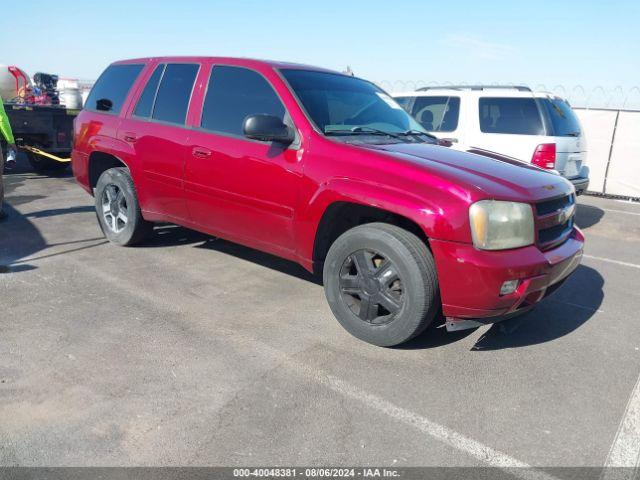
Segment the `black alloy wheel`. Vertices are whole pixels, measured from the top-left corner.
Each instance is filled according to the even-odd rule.
[[[398,226],[384,223],[369,223],[351,228],[338,237],[330,247],[324,262],[323,275],[325,294],[332,311],[343,327],[355,337],[375,345],[392,346],[405,342],[418,335],[431,324],[440,307],[440,299],[438,281],[434,260],[426,242],[414,234]]]
[[[351,311],[363,321],[375,325],[381,325],[391,322],[402,309],[404,301],[404,292],[403,283],[393,262],[380,253],[373,250],[358,250],[346,258],[340,271],[339,284],[343,299]]]

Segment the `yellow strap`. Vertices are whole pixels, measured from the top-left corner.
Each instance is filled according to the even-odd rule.
[[[54,160],[60,162],[69,162],[72,160],[69,158],[61,158],[49,153],[43,151],[34,147],[28,146],[24,146],[24,145],[20,147],[23,149],[31,152]]]

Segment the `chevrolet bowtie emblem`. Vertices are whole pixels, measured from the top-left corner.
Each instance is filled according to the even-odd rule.
[[[575,203],[566,207],[559,211],[558,216],[558,223],[561,224],[565,223],[566,221],[570,219],[574,212],[575,207]]]

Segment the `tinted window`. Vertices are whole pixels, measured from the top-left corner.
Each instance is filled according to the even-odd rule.
[[[112,65],[107,68],[95,83],[85,103],[85,108],[93,110],[97,110],[97,104],[98,100],[106,100],[106,102],[101,102],[102,106],[101,111],[107,111],[115,114],[119,113],[130,89],[144,66],[137,64],[127,64],[125,65]],[[111,108],[103,108],[106,106]]]
[[[142,117],[150,117],[153,105],[153,104],[161,77],[164,69],[164,65],[158,65],[152,75],[149,79],[137,103],[134,113],[134,115]]]
[[[546,99],[542,101],[546,108],[553,128],[553,135],[558,136],[578,136],[581,131],[580,123],[575,114],[568,103],[560,99]]]
[[[394,100],[403,108],[407,111],[413,97],[394,97]]]
[[[268,114],[276,116],[284,121],[285,109],[279,98],[270,85],[259,73],[244,68],[225,66],[215,66],[212,71],[203,107],[201,126],[208,130],[238,135],[243,135],[242,125],[246,116],[254,114]]]
[[[177,124],[184,124],[193,87],[194,82],[199,68],[198,64],[168,64],[165,69],[157,94],[153,110],[152,118],[159,120]]]
[[[482,132],[489,133],[517,134],[528,135],[544,135],[545,131],[536,101],[532,98],[479,98],[479,105],[480,128]]]
[[[457,129],[460,105],[460,97],[438,96],[435,97],[417,97],[411,113],[427,131],[440,132],[451,132]]]
[[[283,69],[282,73],[315,124],[324,133],[336,134],[340,132],[346,132],[358,127],[364,128],[368,127],[390,132],[403,132],[407,130],[423,131],[422,127],[391,97],[371,83],[351,76],[315,71],[309,71],[294,69]]]

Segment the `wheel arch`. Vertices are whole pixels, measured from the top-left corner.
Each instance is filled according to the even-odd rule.
[[[369,223],[381,222],[397,226],[414,234],[423,241],[429,249],[428,236],[422,227],[413,219],[381,207],[349,200],[338,200],[327,205],[318,224],[314,237],[312,254],[313,268],[316,273],[320,270],[329,249],[336,239],[346,231],[357,226]]]
[[[96,150],[89,155],[88,162],[88,180],[91,191],[95,189],[98,180],[101,174],[105,171],[112,168],[123,167],[129,169],[129,167],[122,158],[111,153]]]
[[[433,203],[441,200],[441,196],[435,195],[431,198],[381,184],[346,178],[335,178],[322,185],[310,199],[306,207],[299,215],[297,219],[298,256],[301,264],[311,271],[317,272],[322,265],[329,248],[336,238],[349,229],[365,223],[382,222],[399,226],[415,234],[429,247],[429,238],[436,238],[436,227],[442,226],[442,209],[437,208]]]

